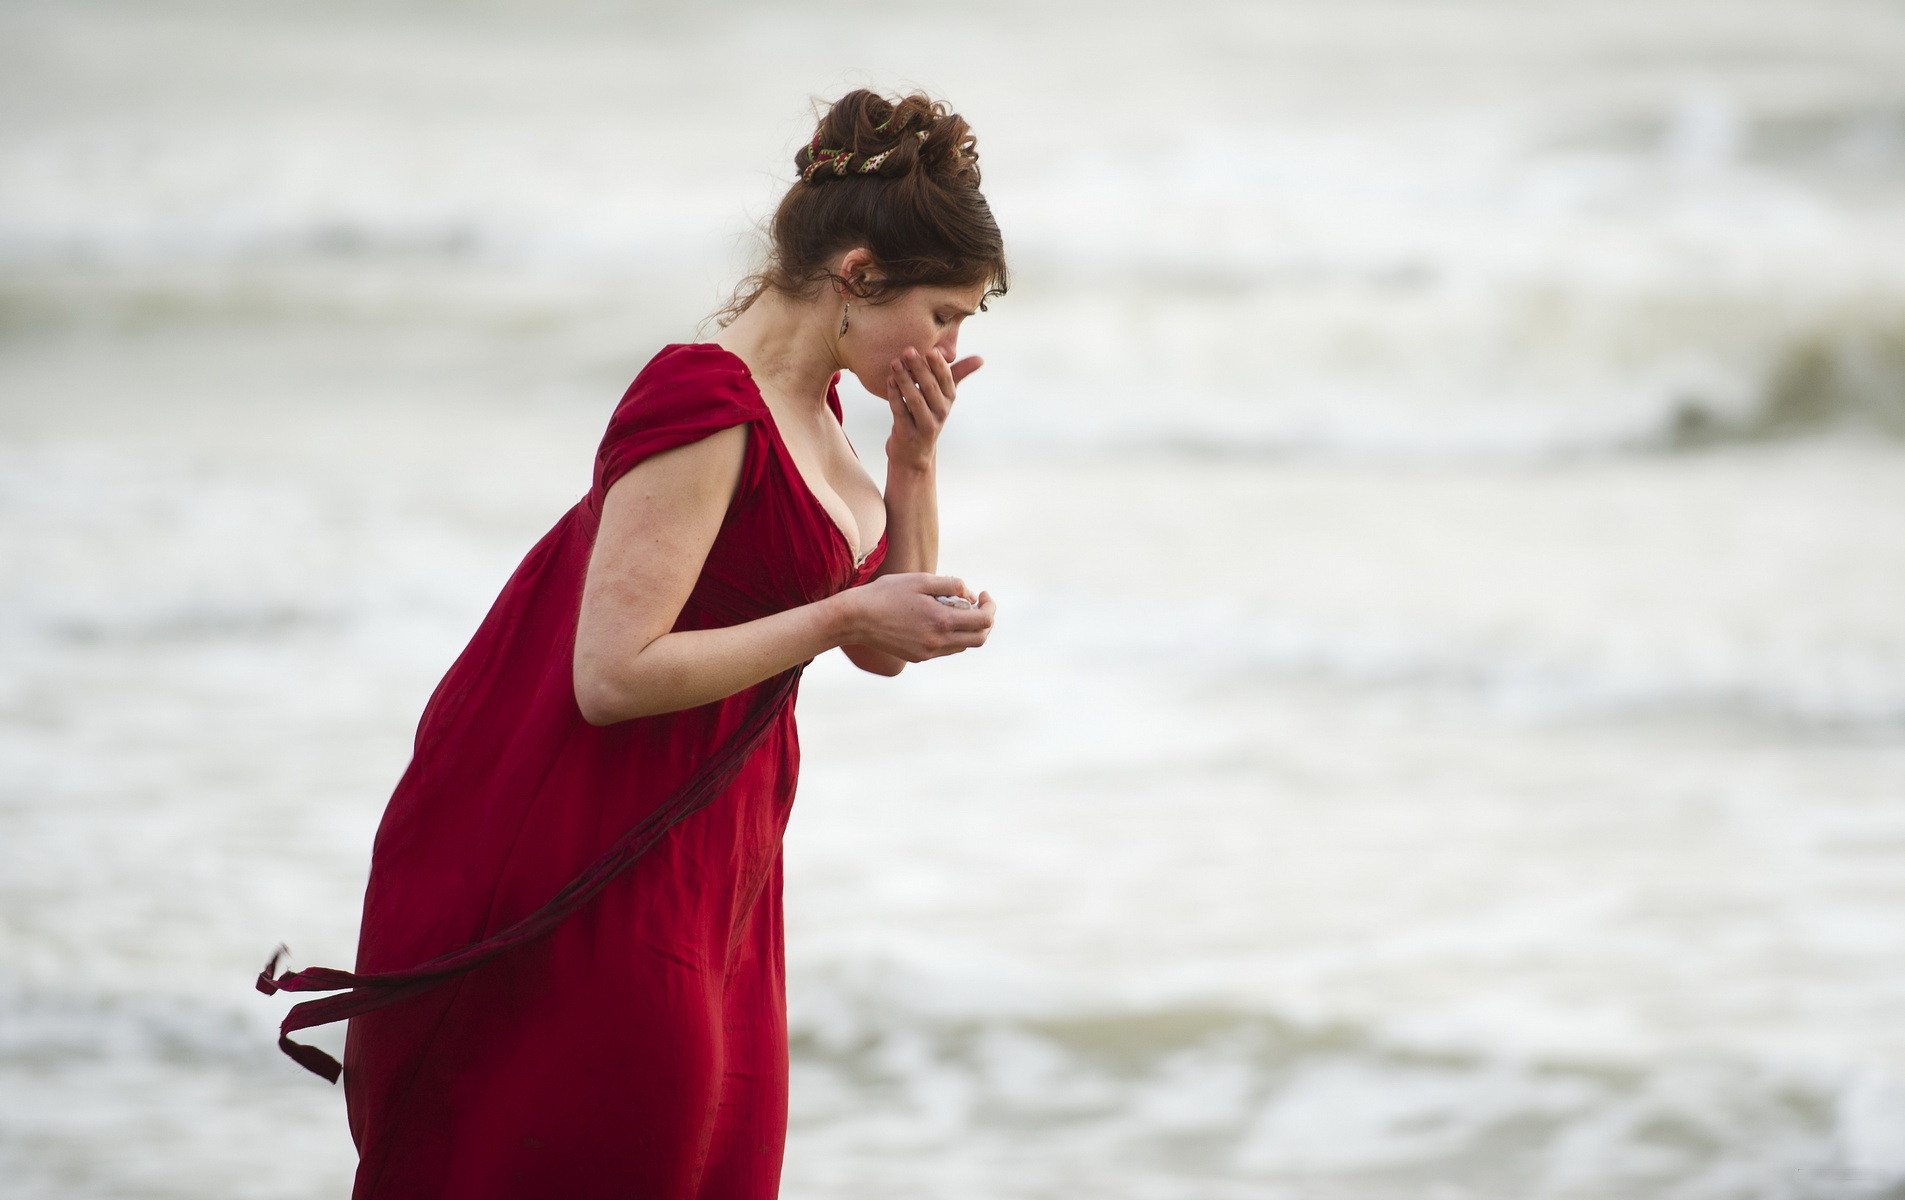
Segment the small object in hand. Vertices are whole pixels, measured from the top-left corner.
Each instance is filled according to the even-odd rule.
[[[941,603],[955,608],[970,609],[975,606],[970,601],[961,596],[935,595],[934,598]]]

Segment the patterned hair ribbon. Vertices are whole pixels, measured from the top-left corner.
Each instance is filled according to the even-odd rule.
[[[847,176],[855,151],[844,148],[822,148],[819,144],[821,135],[817,131],[808,148],[809,162],[802,172],[802,182],[811,183],[815,173],[830,166],[837,177]],[[857,173],[872,174],[898,149],[894,147],[864,159]],[[929,130],[917,130],[914,134],[922,144],[929,138]]]
[[[864,174],[872,174],[899,148],[897,146],[865,159],[858,171]],[[929,136],[927,130],[918,130],[915,135],[921,143],[925,142]]]
[[[817,171],[827,166],[833,166],[837,175],[845,175],[848,161],[852,155],[852,151],[847,149],[829,149],[819,147],[820,135],[817,131],[808,148],[809,162],[802,172],[802,182],[810,182]]]

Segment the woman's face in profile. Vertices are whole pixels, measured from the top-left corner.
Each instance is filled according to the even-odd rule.
[[[845,365],[871,394],[885,397],[890,368],[909,346],[928,356],[937,351],[948,364],[957,358],[957,344],[962,322],[977,311],[987,287],[982,283],[963,287],[923,285],[911,288],[882,304],[852,302],[848,332],[840,342]]]

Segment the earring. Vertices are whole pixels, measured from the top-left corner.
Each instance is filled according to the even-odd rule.
[[[848,326],[850,310],[850,304],[844,304],[842,319],[837,337],[843,337],[848,330]]]

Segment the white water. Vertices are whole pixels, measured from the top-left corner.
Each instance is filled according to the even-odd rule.
[[[0,1178],[20,1197],[341,1196],[352,1163],[339,1096],[277,1056],[251,976],[280,937],[307,963],[348,962],[370,836],[427,693],[527,546],[586,486],[590,450],[627,378],[714,305],[802,133],[801,99],[868,79],[940,88],[973,119],[1019,279],[966,337],[988,359],[947,438],[945,564],[1002,596],[1002,626],[986,650],[883,681],[822,660],[803,684],[804,779],[788,850],[795,1086],[789,1197],[1861,1198],[1905,1188],[1905,442],[1905,19],[1885,4],[1323,5],[643,10],[572,7],[24,6],[0,9],[0,898]],[[851,430],[873,458],[882,407],[860,396]]]

